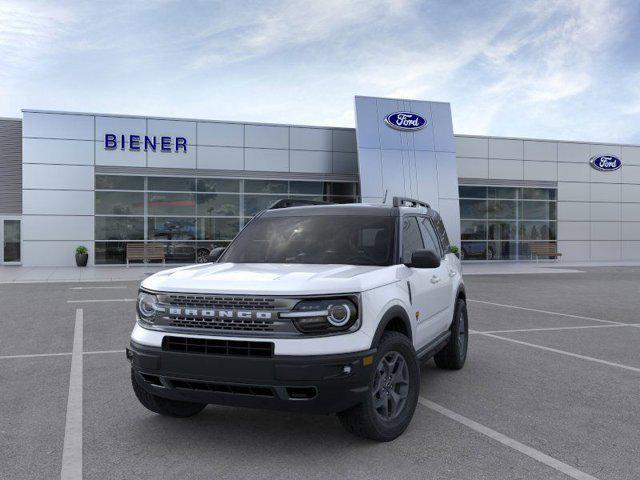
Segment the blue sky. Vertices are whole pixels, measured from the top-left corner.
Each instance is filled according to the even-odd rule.
[[[28,108],[354,127],[353,95],[365,95],[451,101],[455,133],[640,143],[640,1],[626,0],[420,2],[407,0],[238,1],[50,2],[0,0],[0,116],[19,117],[21,108]]]

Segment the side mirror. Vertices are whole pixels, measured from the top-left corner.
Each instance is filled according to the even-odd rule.
[[[208,259],[210,263],[215,263],[221,256],[225,251],[227,249],[224,247],[215,247],[210,253]]]
[[[439,256],[431,250],[421,249],[419,250],[415,250],[412,255],[411,261],[409,264],[405,263],[406,266],[414,268],[437,268],[441,265],[441,260]]]

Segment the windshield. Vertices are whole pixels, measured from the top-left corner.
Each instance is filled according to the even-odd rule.
[[[259,217],[250,222],[233,242],[221,258],[219,262],[246,263],[300,263],[315,264],[392,265],[394,258],[394,228],[396,219],[392,217],[362,216],[315,216]]]

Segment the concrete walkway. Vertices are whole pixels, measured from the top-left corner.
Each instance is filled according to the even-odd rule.
[[[463,271],[464,275],[498,275],[521,274],[560,273],[577,273],[581,272],[583,268],[606,267],[622,266],[626,267],[631,266],[640,266],[640,261],[597,262],[564,262],[542,261],[538,263],[534,262],[508,262],[504,261],[488,262],[475,262],[472,261],[463,263]]]
[[[171,267],[151,265],[141,266],[128,267],[117,266],[83,267],[34,267],[12,266],[0,266],[0,283],[28,283],[51,282],[96,282],[129,281],[141,280],[154,273]]]

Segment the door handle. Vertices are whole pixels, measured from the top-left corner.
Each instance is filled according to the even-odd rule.
[[[431,277],[430,281],[432,284],[436,284],[436,283],[440,282],[440,278],[434,275],[434,276]]]
[[[450,270],[449,272],[449,276],[452,277],[456,276],[457,274],[458,273],[454,270]]]

